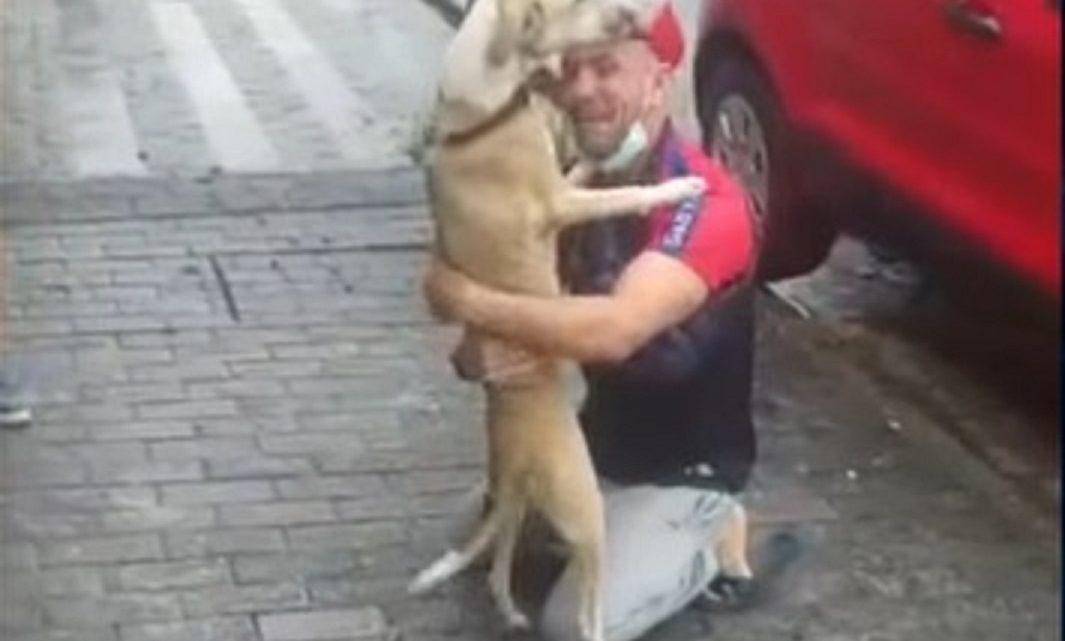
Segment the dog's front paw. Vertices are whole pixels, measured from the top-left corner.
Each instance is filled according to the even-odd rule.
[[[669,202],[678,202],[697,197],[704,193],[707,187],[705,180],[697,176],[686,176],[669,180],[661,185],[668,196]]]

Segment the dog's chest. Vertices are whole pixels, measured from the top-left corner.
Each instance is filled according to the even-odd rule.
[[[432,209],[438,240],[448,259],[468,273],[489,283],[525,291],[546,291],[552,281],[544,276],[555,273],[555,238],[547,223],[561,179],[550,135],[540,118],[529,115],[470,145],[457,148],[440,148],[434,156],[430,174]]]

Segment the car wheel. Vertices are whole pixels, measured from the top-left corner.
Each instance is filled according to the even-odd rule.
[[[761,71],[744,57],[734,55],[712,65],[700,84],[700,120],[704,136],[704,148],[741,182],[753,202],[761,243],[757,276],[763,280],[774,280],[798,275],[810,271],[823,261],[837,236],[836,224],[802,200],[793,156],[788,153],[787,127],[777,100]]]

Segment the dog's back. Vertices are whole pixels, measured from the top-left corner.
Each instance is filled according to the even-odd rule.
[[[555,236],[548,226],[548,215],[561,179],[548,119],[542,107],[531,101],[506,120],[472,140],[457,144],[441,143],[433,152],[429,173],[430,199],[439,247],[448,261],[479,282],[510,291],[551,296],[559,291],[556,271]]]

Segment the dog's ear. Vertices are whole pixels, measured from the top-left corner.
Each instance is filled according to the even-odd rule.
[[[517,37],[517,17],[515,13],[517,1],[513,0],[495,0],[497,9],[497,18],[494,32],[489,43],[486,53],[487,62],[492,66],[497,67],[504,65],[516,50],[518,42]]]
[[[524,44],[538,43],[543,37],[547,20],[545,8],[541,0],[534,0],[526,5],[526,9],[521,17],[521,23],[519,40]]]
[[[487,50],[487,61],[494,66],[502,66],[521,48],[540,41],[546,28],[547,16],[542,0],[497,0],[498,14],[498,23]]]

